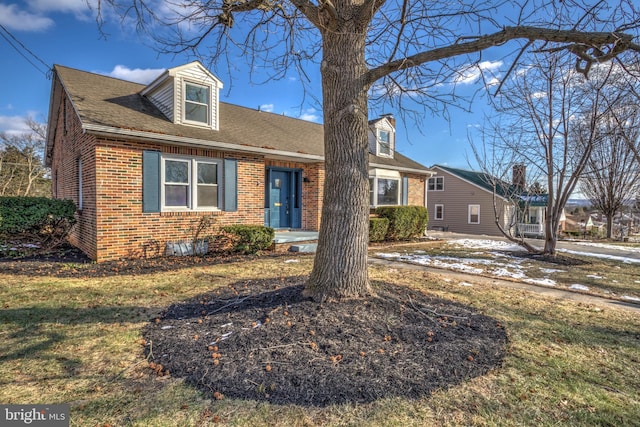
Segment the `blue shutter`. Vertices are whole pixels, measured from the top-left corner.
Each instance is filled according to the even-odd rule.
[[[143,153],[142,165],[143,173],[142,181],[143,189],[142,201],[143,207],[143,212],[160,212],[160,167],[161,153],[158,151],[144,150]]]
[[[233,159],[224,159],[224,211],[238,211],[237,195],[238,193],[237,184],[237,165],[238,161]]]
[[[408,177],[403,175],[402,180],[402,205],[408,205]]]

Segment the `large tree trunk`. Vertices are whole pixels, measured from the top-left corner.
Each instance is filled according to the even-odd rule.
[[[606,219],[607,235],[607,239],[611,239],[613,235],[613,217],[615,213],[609,213],[606,215],[607,221]]]
[[[323,204],[318,247],[313,268],[306,286],[306,292],[318,300],[350,298],[366,295],[369,291],[367,266],[369,198],[368,159],[368,130],[367,85],[362,82],[366,71],[365,56],[365,29],[344,28],[333,32],[328,31],[324,34],[322,70],[323,85],[325,168],[325,180]],[[347,27],[355,25],[347,23]]]

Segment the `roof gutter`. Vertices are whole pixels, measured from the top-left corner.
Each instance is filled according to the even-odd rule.
[[[316,161],[324,161],[324,156],[309,154],[292,152],[240,145],[199,139],[134,130],[118,128],[108,126],[91,124],[82,124],[83,132],[101,136],[113,137],[114,135],[124,137],[140,139],[146,141],[167,144],[173,144],[191,146],[200,146],[208,148],[242,152],[257,154],[287,157],[298,159],[302,159]]]
[[[418,174],[431,176],[436,175],[437,172],[430,170],[416,169],[403,167],[386,165],[382,164],[374,163],[369,163],[370,168],[375,168],[391,170]]]

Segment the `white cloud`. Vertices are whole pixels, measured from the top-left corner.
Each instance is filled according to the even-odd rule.
[[[315,122],[319,121],[321,117],[320,116],[314,108],[310,108],[301,113],[300,117],[299,115],[299,119],[307,121]]]
[[[87,0],[27,0],[30,9],[36,12],[62,12],[87,13],[90,11],[90,7],[94,7],[96,2],[92,1],[87,2]]]
[[[25,122],[25,116],[4,116],[0,115],[0,131],[8,134],[13,135],[25,133],[31,131]]]
[[[547,96],[547,93],[545,92],[535,92],[530,95],[530,97],[533,99],[538,99],[543,98]]]
[[[490,82],[496,79],[495,75],[503,64],[503,61],[482,61],[482,62],[463,68],[458,71],[458,75],[454,78],[453,82],[456,84],[472,84],[478,82],[481,77],[487,72],[490,76],[489,80]]]
[[[260,111],[269,112],[273,112],[274,108],[274,104],[263,104],[259,106]]]
[[[33,13],[25,10],[21,10],[16,4],[0,4],[0,24],[11,30],[24,31],[43,31],[49,28],[54,24],[53,20],[39,13]]]
[[[111,72],[99,72],[97,73],[124,80],[131,81],[143,84],[148,84],[166,70],[164,68],[158,69],[141,69],[139,68],[131,69],[123,65],[116,65]]]

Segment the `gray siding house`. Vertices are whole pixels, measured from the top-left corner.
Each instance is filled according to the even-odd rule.
[[[542,235],[544,229],[545,203],[527,203],[525,207],[521,206],[519,212],[509,194],[514,194],[514,186],[519,186],[524,194],[524,181],[525,171],[522,165],[515,166],[513,170],[514,183],[503,183],[496,187],[495,196],[492,182],[496,182],[495,178],[483,173],[437,165],[430,167],[436,174],[428,179],[427,192],[427,204],[430,215],[429,229],[481,235],[502,235],[496,221],[496,216],[503,229],[519,234],[534,236]]]

